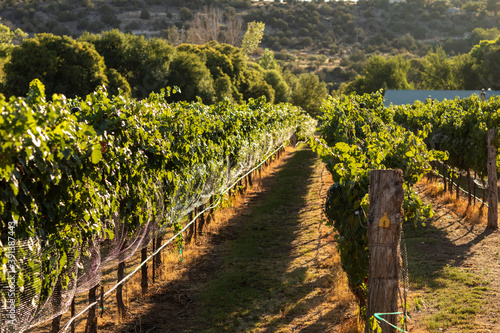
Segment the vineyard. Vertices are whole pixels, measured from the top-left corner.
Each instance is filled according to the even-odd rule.
[[[0,134],[2,138],[0,153],[0,196],[2,269],[0,273],[3,330],[21,332],[67,312],[75,296],[93,289],[100,281],[105,270],[118,266],[154,241],[156,250],[161,248],[157,241],[169,232],[170,240],[181,254],[186,235],[192,236],[190,225],[203,210],[215,207],[238,183],[291,140],[308,140],[312,150],[320,156],[334,183],[328,190],[324,207],[327,222],[336,232],[335,241],[350,288],[363,312],[367,306],[369,277],[370,170],[400,169],[403,180],[403,223],[422,228],[433,215],[433,209],[420,198],[415,186],[426,174],[439,174],[448,179],[455,179],[458,188],[464,173],[470,185],[472,172],[485,180],[488,162],[487,131],[500,128],[500,98],[484,101],[477,97],[439,103],[434,101],[386,108],[381,94],[329,97],[323,104],[318,137],[313,135],[317,123],[299,108],[286,104],[272,105],[260,98],[239,106],[226,101],[209,106],[200,103],[169,102],[169,98],[178,91],[169,88],[140,101],[119,95],[111,98],[103,88],[83,98],[68,99],[61,95],[45,96],[43,85],[35,79],[26,98],[0,99]],[[498,146],[498,136],[492,142]]]
[[[2,139],[0,191],[1,201],[2,268],[0,278],[3,308],[2,319],[7,325],[2,330],[21,331],[66,312],[74,295],[91,289],[99,283],[103,269],[124,261],[168,229],[180,232],[184,227],[181,222],[197,207],[218,201],[239,178],[263,161],[294,134],[300,139],[311,135],[315,122],[299,109],[288,105],[273,106],[260,99],[241,106],[225,102],[210,106],[199,103],[168,103],[168,99],[175,90],[166,90],[140,101],[119,96],[109,97],[102,88],[83,99],[69,99],[55,94],[50,101],[45,97],[43,84],[33,80],[27,97],[0,101],[1,114],[0,129]],[[180,234],[176,241],[182,246]]]
[[[403,219],[417,226],[433,216],[432,206],[424,204],[415,191],[414,185],[426,174],[432,172],[441,173],[444,178],[445,189],[449,179],[455,178],[460,185],[459,174],[467,173],[469,204],[471,199],[471,171],[484,179],[487,175],[488,156],[487,137],[488,129],[498,129],[498,99],[483,101],[477,96],[462,100],[438,102],[430,101],[409,105],[385,108],[381,94],[359,96],[353,95],[330,99],[323,104],[324,115],[322,119],[321,138],[310,141],[314,150],[321,156],[335,183],[329,190],[325,205],[325,212],[330,222],[338,232],[337,247],[352,290],[362,308],[366,307],[369,276],[369,261],[368,222],[369,200],[368,195],[370,170],[383,169],[401,169],[404,181]],[[432,171],[432,166],[438,162],[442,163],[443,168]],[[492,145],[498,148],[498,135]],[[497,228],[496,222],[490,227]],[[405,314],[406,304],[401,313]],[[496,165],[500,162],[497,156]]]

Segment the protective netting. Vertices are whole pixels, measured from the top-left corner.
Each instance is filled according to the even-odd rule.
[[[153,238],[163,235],[173,224],[180,223],[187,215],[198,207],[207,203],[211,197],[221,195],[242,175],[259,163],[294,134],[295,128],[286,128],[272,135],[264,135],[258,140],[244,144],[237,162],[227,158],[209,161],[194,166],[188,179],[177,180],[179,184],[166,205],[164,198],[162,184],[154,179],[149,179],[157,192],[151,197],[142,211],[147,221],[133,231],[127,229],[119,212],[115,212],[111,217],[102,222],[114,231],[113,238],[102,235],[88,241],[81,247],[75,247],[67,258],[62,258],[55,246],[42,247],[40,240],[33,238],[21,240],[12,237],[8,250],[11,261],[2,264],[12,268],[6,282],[0,282],[2,305],[0,317],[1,332],[23,332],[30,328],[52,319],[64,313],[68,310],[75,295],[88,291],[100,282],[104,271],[130,258],[138,250],[148,245]],[[53,271],[59,271],[58,279],[50,281],[52,293],[41,303],[40,293],[44,274],[54,275]],[[52,259],[49,265],[36,260],[45,254]],[[23,284],[23,276],[37,276],[33,283]],[[64,265],[72,261],[73,265]]]

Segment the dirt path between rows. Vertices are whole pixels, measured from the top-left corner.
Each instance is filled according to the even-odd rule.
[[[235,208],[227,208],[219,213],[220,228],[187,250],[197,254],[190,259],[188,255],[176,268],[176,277],[167,282],[155,285],[155,292],[148,297],[131,304],[129,308],[129,320],[120,326],[109,323],[101,328],[102,332],[334,332],[346,332],[356,327],[356,308],[352,296],[346,286],[345,274],[341,270],[331,228],[324,225],[322,210],[325,194],[332,180],[319,160],[311,150],[287,148],[284,157],[275,164],[270,176],[264,179],[260,186],[251,189]]]

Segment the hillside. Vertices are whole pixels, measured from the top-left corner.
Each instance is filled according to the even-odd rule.
[[[216,31],[219,41],[238,45],[245,30],[247,22],[261,21],[267,24],[261,48],[269,48],[274,51],[278,60],[293,73],[314,72],[320,74],[321,79],[329,83],[330,90],[337,89],[342,82],[352,81],[363,70],[368,54],[404,54],[410,57],[421,57],[440,44],[449,55],[469,52],[472,47],[485,37],[496,38],[498,18],[485,1],[478,1],[471,5],[462,0],[446,1],[431,1],[415,0],[400,4],[387,4],[382,1],[336,2],[323,3],[291,1],[283,3],[242,0],[238,1],[216,0],[209,1],[143,0],[128,1],[120,0],[66,0],[52,1],[30,0],[7,0],[0,8],[2,23],[14,28],[19,28],[31,34],[49,32],[58,35],[69,35],[76,38],[86,31],[97,33],[113,29],[140,35],[161,37],[176,45],[183,42],[200,44],[209,40],[197,39],[194,32],[198,27],[197,17],[208,17],[209,8],[215,8],[214,21],[220,23],[220,29]],[[490,29],[491,36],[483,35]]]

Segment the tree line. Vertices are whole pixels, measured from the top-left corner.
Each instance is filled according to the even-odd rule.
[[[200,99],[208,105],[227,99],[238,104],[264,95],[269,103],[291,102],[313,114],[317,114],[322,100],[328,95],[326,84],[320,81],[317,75],[310,73],[295,75],[282,69],[277,63],[272,51],[266,50],[260,59],[251,60],[249,55],[261,41],[264,23],[251,22],[240,47],[214,41],[203,44],[182,44],[175,46],[161,38],[148,38],[121,32],[116,29],[98,34],[86,33],[76,39],[44,33],[19,41],[5,26],[0,50],[4,44],[3,69],[0,91],[6,96],[23,96],[28,92],[29,82],[37,78],[45,85],[48,97],[56,93],[69,97],[84,96],[92,92],[100,85],[105,85],[109,93],[115,95],[119,93],[137,98],[143,98],[168,86],[177,86],[181,92],[172,96],[173,100],[193,101]]]
[[[437,90],[476,90],[484,88],[500,89],[500,64],[499,60],[500,52],[500,36],[493,40],[482,40],[467,53],[449,57],[440,45],[435,49],[430,51],[423,58],[407,57],[400,55],[385,57],[381,55],[373,55],[369,57],[361,74],[352,81],[341,86],[338,92],[345,93],[355,92],[360,94],[374,92],[380,89],[414,89]]]

